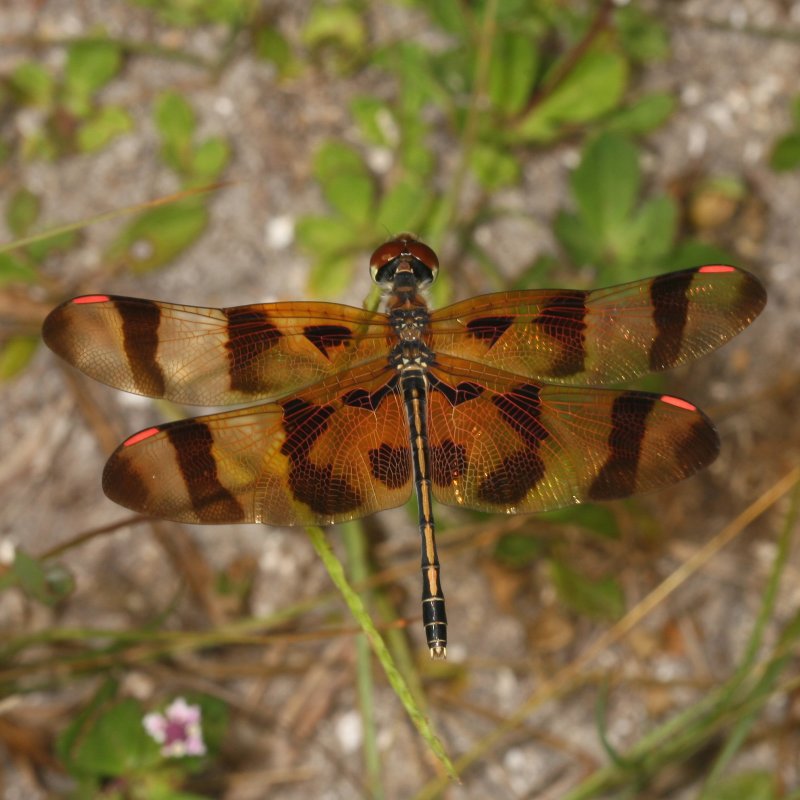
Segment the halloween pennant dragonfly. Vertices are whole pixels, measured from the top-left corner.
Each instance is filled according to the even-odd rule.
[[[514,291],[481,296],[430,312],[421,292],[437,277],[438,258],[430,247],[406,233],[376,248],[370,263],[372,278],[386,293],[383,313],[325,302],[284,302],[212,309],[108,295],[79,296],[55,308],[44,322],[43,339],[61,357],[95,379],[125,391],[197,405],[261,404],[148,428],[126,439],[109,459],[103,474],[103,490],[113,501],[144,514],[189,523],[333,524],[404,504],[415,489],[422,545],[423,621],[432,658],[446,657],[447,623],[435,541],[432,500],[464,508],[510,514],[536,512],[580,502],[613,499],[675,483],[713,462],[720,444],[712,422],[690,402],[670,395],[597,388],[675,366],[721,346],[753,321],[765,305],[766,293],[756,277],[731,266],[702,266],[604,289]]]

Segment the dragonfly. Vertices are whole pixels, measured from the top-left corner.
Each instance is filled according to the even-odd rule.
[[[415,492],[422,552],[422,619],[431,658],[446,658],[447,620],[435,536],[433,501],[472,510],[510,514],[540,512],[581,502],[610,500],[674,484],[713,462],[721,444],[711,420],[691,402],[671,395],[606,387],[685,363],[724,344],[751,323],[766,304],[766,290],[752,274],[730,265],[705,265],[597,290],[553,289],[510,291],[474,297],[431,311],[424,294],[437,275],[440,261],[432,248],[408,233],[377,246],[370,260],[371,277],[384,293],[380,311],[326,302],[277,302],[216,309],[103,294],[79,296],[56,307],[44,321],[43,338],[51,350],[92,378],[124,391],[190,405],[239,407],[219,413],[149,427],[127,438],[108,459],[102,478],[104,493],[118,504],[150,516],[187,523],[258,523],[275,526],[331,525],[401,505]]]

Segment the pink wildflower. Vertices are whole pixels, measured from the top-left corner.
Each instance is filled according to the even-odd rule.
[[[207,752],[202,738],[201,719],[201,708],[196,705],[189,705],[184,698],[178,697],[166,709],[164,713],[156,712],[149,713],[142,719],[146,732],[161,746],[161,755],[168,758],[203,755]]]

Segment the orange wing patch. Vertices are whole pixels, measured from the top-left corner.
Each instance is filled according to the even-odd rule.
[[[523,513],[542,511],[584,501],[613,499],[675,483],[707,465],[717,457],[719,442],[711,422],[690,403],[645,392],[600,390],[541,384],[483,368],[458,359],[442,357],[431,371],[429,429],[433,493],[440,502],[490,512]]]
[[[504,371],[551,383],[596,385],[622,382],[649,372],[665,370],[702,355],[722,345],[746,327],[760,313],[767,299],[762,285],[749,273],[732,267],[698,267],[600,290],[540,290],[500,293],[463,301],[432,313],[429,347],[435,352],[473,360]]]
[[[195,523],[255,522],[275,525],[328,524],[352,519],[405,503],[411,492],[411,465],[408,426],[394,371],[384,365],[359,368],[278,402],[162,425],[131,437],[110,457],[103,476],[103,487],[110,499],[134,510],[157,517]]]
[[[88,296],[66,302],[52,311],[44,323],[43,334],[47,346],[91,377],[125,391],[196,405],[227,405],[280,396],[385,355],[391,330],[385,315],[333,303],[295,302],[253,305],[221,309],[192,307],[141,299],[110,296]]]

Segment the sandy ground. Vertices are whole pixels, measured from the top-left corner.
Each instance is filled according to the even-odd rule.
[[[772,141],[786,129],[800,71],[800,4],[775,0],[691,0],[658,4],[670,30],[671,57],[642,75],[641,86],[671,89],[681,98],[677,113],[644,147],[647,181],[660,188],[691,170],[742,177],[763,209],[764,228],[740,240],[741,262],[764,279],[771,298],[759,323],[722,351],[669,379],[671,389],[696,400],[718,421],[724,452],[712,468],[692,481],[638,502],[665,534],[656,540],[640,534],[630,508],[622,509],[623,541],[605,543],[559,528],[579,567],[618,574],[631,607],[797,462],[800,427],[794,396],[800,362],[799,171],[778,176],[765,163]],[[353,137],[347,101],[358,92],[391,90],[373,73],[349,82],[314,71],[282,83],[268,65],[243,54],[215,82],[193,67],[136,56],[107,95],[139,114],[137,128],[96,156],[0,166],[0,203],[22,182],[43,196],[45,223],[76,220],[155,197],[178,188],[156,160],[157,141],[148,109],[157,91],[174,86],[185,92],[200,115],[200,133],[229,136],[236,153],[229,174],[242,181],[216,194],[208,235],[167,270],[145,276],[120,275],[97,284],[101,254],[120,224],[116,221],[89,226],[83,243],[50,275],[59,285],[213,306],[305,297],[307,261],[292,247],[274,243],[275,221],[325,209],[309,173],[312,153],[328,137]],[[623,750],[657,722],[687,707],[733,670],[754,619],[774,552],[781,504],[684,585],[621,644],[603,652],[564,699],[545,703],[447,791],[447,798],[559,798],[591,768],[606,762],[593,720],[598,686],[609,675],[616,681],[608,714],[610,740]],[[508,519],[473,525],[462,539],[464,519],[441,509],[447,532],[441,550],[453,642],[449,657],[459,679],[430,677],[418,624],[417,541],[412,515],[402,510],[382,514],[372,527],[381,535],[373,555],[379,565],[405,565],[394,599],[412,622],[409,635],[423,672],[432,720],[451,755],[463,754],[608,627],[572,615],[557,602],[544,568],[524,577],[507,575],[490,564],[491,536],[509,524]],[[365,798],[351,636],[228,654],[179,657],[179,670],[143,665],[125,671],[125,691],[152,702],[191,688],[221,693],[233,704],[233,724],[222,764],[231,782],[228,798]],[[155,405],[70,376],[44,347],[25,373],[0,389],[0,538],[35,553],[128,515],[103,497],[99,479],[108,448],[127,434],[162,418]],[[13,592],[0,595],[0,627],[9,634],[51,626],[126,627],[141,624],[168,604],[181,577],[152,528],[139,524],[93,540],[63,557],[78,586],[69,604],[54,613],[28,604]],[[245,564],[255,580],[247,612],[260,616],[329,590],[328,580],[302,532],[243,527],[189,529],[200,559],[218,571]],[[111,34],[135,40],[162,34],[145,11],[118,2],[0,3],[0,50],[0,73],[33,53],[26,40],[80,35],[101,24]],[[554,246],[549,230],[554,212],[565,203],[568,171],[578,153],[572,143],[529,157],[522,184],[495,197],[496,206],[526,211],[526,220],[489,226],[480,234],[508,255],[510,267]],[[431,760],[386,683],[376,669],[378,742],[384,758],[387,797],[409,797],[436,774]],[[0,713],[23,715],[48,732],[63,725],[95,684],[86,679],[58,689],[0,700]],[[767,731],[735,764],[773,770],[787,788],[800,786],[797,732],[771,733]],[[0,751],[4,798],[44,797],[23,761]],[[378,3],[370,18],[378,36],[424,33],[424,19]],[[169,620],[170,627],[203,627],[233,611],[201,608],[190,593]],[[789,566],[773,631],[798,607],[797,558]],[[694,764],[646,797],[693,798]],[[194,53],[217,45],[214,32],[178,34]],[[308,3],[280,12],[285,31],[297,31]],[[359,305],[368,287],[365,252],[364,271],[342,300]],[[326,624],[325,612],[304,619],[300,629],[311,632]],[[774,720],[791,721],[790,699],[780,698]],[[37,50],[45,64],[63,58],[57,47]],[[29,298],[43,307],[54,298],[37,288]],[[178,526],[162,526],[167,539],[179,537]],[[64,788],[61,779],[46,770],[49,786]],[[345,612],[332,624],[350,625]],[[5,124],[26,125],[22,114]]]

